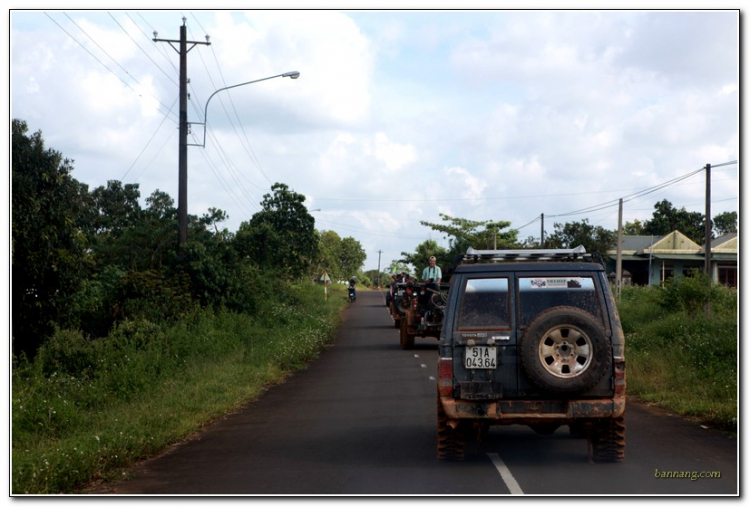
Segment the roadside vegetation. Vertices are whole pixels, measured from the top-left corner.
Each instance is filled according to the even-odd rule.
[[[197,309],[175,324],[161,327],[145,319],[122,321],[107,339],[88,340],[78,331],[58,331],[40,349],[33,362],[18,361],[13,370],[12,425],[13,429],[12,490],[14,494],[51,494],[71,491],[93,480],[125,478],[114,472],[143,459],[194,433],[209,422],[257,398],[269,386],[283,381],[285,377],[312,360],[332,341],[346,297],[344,289],[330,286],[327,301],[322,286],[305,283],[284,286],[256,315]]]
[[[738,290],[718,285],[710,286],[706,274],[695,272],[692,276],[668,281],[665,287],[623,287],[619,311],[626,339],[627,383],[628,394],[679,414],[692,417],[708,426],[736,432],[738,409]],[[710,299],[710,318],[706,313],[705,306]]]

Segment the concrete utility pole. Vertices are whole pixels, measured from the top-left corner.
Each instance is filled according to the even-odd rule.
[[[378,253],[379,253],[378,268],[377,272],[377,276],[376,281],[377,279],[376,285],[378,289],[380,286],[379,282],[380,276],[380,265],[382,250],[379,250]]]
[[[623,202],[622,197],[619,201],[618,224],[618,241],[617,246],[616,269],[616,296],[618,301],[621,301],[622,281],[622,224]]]
[[[180,40],[158,39],[155,31],[153,42],[167,42],[180,54],[180,74],[179,97],[180,106],[179,121],[178,198],[178,254],[187,241],[187,224],[188,220],[187,207],[187,156],[188,146],[187,137],[188,133],[187,104],[188,95],[187,90],[187,53],[197,44],[211,45],[206,35],[206,42],[186,41],[186,18],[182,17],[183,24],[180,28]],[[173,43],[179,44],[179,49],[175,47]],[[192,44],[188,49],[187,44]]]
[[[544,213],[542,213],[541,216],[541,222],[540,243],[540,249],[544,249],[544,242],[545,244],[544,235]]]
[[[711,287],[712,282],[711,263],[711,233],[712,231],[710,210],[711,190],[710,184],[711,182],[711,165],[707,163],[705,167],[706,173],[706,185],[705,208],[705,220],[704,269],[708,278],[709,290]],[[705,314],[709,319],[711,316],[711,306],[710,295],[705,307]]]

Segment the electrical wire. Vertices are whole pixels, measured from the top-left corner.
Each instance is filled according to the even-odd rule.
[[[156,135],[163,125],[168,116],[164,115],[163,119],[154,132],[144,147],[123,176],[119,181],[123,181],[127,175],[137,162],[143,154],[155,137]],[[178,99],[175,99],[174,103],[172,105],[172,109],[174,106],[177,102]],[[139,176],[143,174],[143,171]],[[147,164],[146,168],[149,166]]]
[[[107,13],[113,20],[131,40],[146,57],[176,86],[179,86],[179,83],[174,80],[161,66],[154,61],[151,57],[138,43],[110,12]],[[148,38],[148,36],[138,27],[142,34]],[[131,21],[133,21],[131,17]]]
[[[137,91],[128,83],[95,55],[87,48],[75,37],[46,12],[44,14],[85,51],[108,71],[120,80],[124,85],[130,89],[140,97],[144,99],[144,95]],[[89,38],[97,47],[101,48],[86,32],[71,19],[71,22]],[[123,67],[118,63],[107,53],[102,49],[107,56],[108,56],[121,68]],[[153,98],[159,103],[161,107],[166,108],[164,104],[152,95]],[[124,72],[132,78],[132,76],[123,68]],[[69,19],[71,17],[64,13]],[[136,83],[140,84],[136,79]]]

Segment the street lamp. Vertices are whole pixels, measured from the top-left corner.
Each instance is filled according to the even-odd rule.
[[[300,74],[298,71],[292,71],[281,74],[264,78],[238,84],[218,89],[209,96],[204,109],[204,122],[191,122],[191,124],[204,125],[204,139],[202,144],[188,144],[191,146],[200,146],[205,148],[207,124],[207,111],[209,103],[213,96],[222,91],[246,85],[255,83],[280,77],[290,77],[291,79],[295,79],[299,78]]]
[[[208,104],[213,96],[220,91],[279,77],[289,77],[296,80],[301,73],[294,71],[264,78],[234,85],[216,90],[207,100],[204,112],[204,123],[196,123],[204,125],[204,137],[203,144],[190,144],[187,140],[187,132],[188,128],[187,115],[186,57],[185,26],[183,25],[181,32],[180,101],[180,141],[179,164],[178,193],[178,250],[181,256],[181,250],[187,239],[187,146],[198,146],[205,147],[207,120],[206,116]]]

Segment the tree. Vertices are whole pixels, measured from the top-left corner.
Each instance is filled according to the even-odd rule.
[[[698,212],[687,212],[684,207],[676,210],[669,201],[665,199],[655,204],[655,209],[652,219],[645,222],[642,233],[646,235],[663,236],[677,230],[682,233],[698,244],[703,244],[705,235],[704,216]]]
[[[517,248],[519,244],[517,238],[518,231],[513,229],[503,232],[499,231],[510,226],[511,222],[507,221],[476,221],[451,217],[441,213],[439,217],[448,223],[440,224],[421,221],[421,224],[444,234],[444,238],[449,239],[448,256],[452,259],[455,255],[465,253],[469,246],[478,249],[503,249]]]
[[[323,231],[319,233],[318,273],[314,274],[319,277],[323,272],[327,273],[332,280],[341,280],[350,278],[359,272],[366,258],[366,254],[359,241],[351,237],[341,238],[335,231]]]
[[[360,270],[366,259],[366,254],[359,241],[358,241],[351,237],[346,237],[341,241],[341,245],[339,251],[339,262],[341,273],[344,277],[349,278],[354,275]]]
[[[623,228],[623,235],[643,235],[644,224],[636,218],[633,222],[626,222]]]
[[[582,244],[588,253],[597,253],[603,256],[607,256],[607,251],[613,248],[616,243],[617,236],[616,232],[607,230],[600,226],[594,226],[588,223],[588,219],[584,219],[580,222],[571,222],[563,224],[557,223],[554,224],[555,232],[545,240],[545,246],[549,248],[572,249]]]
[[[738,232],[737,230],[738,212],[725,212],[715,216],[713,219],[713,226],[717,236],[720,236],[725,234]]]
[[[304,205],[305,196],[290,190],[286,184],[276,183],[271,188],[274,194],[265,194],[261,204],[262,210],[254,215],[249,222],[243,222],[240,226],[235,239],[239,251],[258,266],[277,271],[289,277],[299,277],[308,272],[311,265],[318,254],[318,238],[315,233],[314,220]]]
[[[341,237],[334,231],[322,231],[318,233],[319,239],[319,252],[316,271],[313,276],[319,277],[325,272],[333,280],[339,280],[343,279],[340,266],[339,260],[341,244]]]
[[[41,131],[29,135],[26,122],[14,119],[12,123],[12,290],[12,332],[14,353],[24,352],[32,356],[38,347],[52,332],[55,324],[64,326],[72,321],[74,305],[72,297],[81,286],[88,263],[86,239],[79,227],[85,208],[87,188],[72,177],[73,163],[56,151],[45,147]]]

